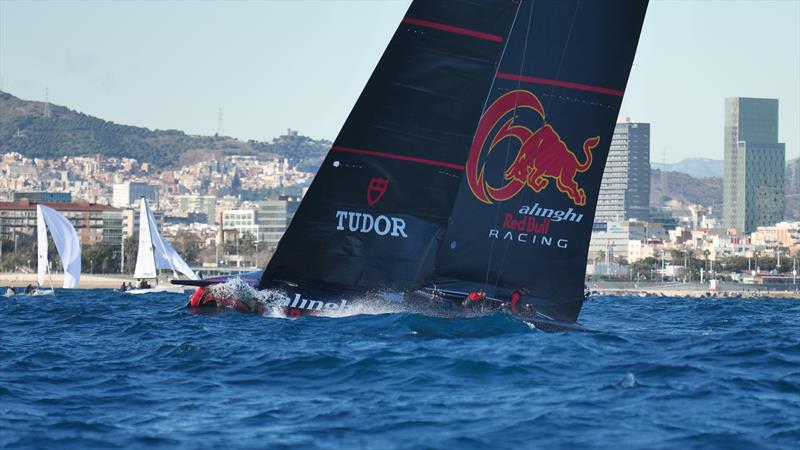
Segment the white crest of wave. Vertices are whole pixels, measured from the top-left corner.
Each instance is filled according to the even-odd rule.
[[[285,293],[275,290],[259,290],[239,277],[233,277],[223,283],[211,285],[207,290],[213,297],[222,298],[229,298],[238,300],[253,307],[257,302],[265,306],[265,311],[264,315],[268,316],[283,317],[282,310],[279,306],[282,302],[286,301],[288,297]]]
[[[223,283],[212,285],[208,288],[209,293],[215,297],[236,299],[253,307],[258,303],[264,306],[264,316],[286,318],[283,307],[292,299],[287,293],[280,290],[266,289],[260,290],[238,277],[234,277]],[[403,307],[402,294],[388,292],[382,293],[366,293],[361,296],[347,298],[347,307],[340,311],[314,311],[314,316],[333,317],[345,317],[357,315],[373,315],[402,312],[408,310]]]
[[[371,293],[365,293],[362,295],[348,299],[349,306],[342,311],[326,311],[319,315],[327,317],[345,317],[357,315],[375,315],[395,313],[409,312],[409,305],[403,302],[403,293],[385,292],[375,292]]]
[[[633,388],[639,385],[639,383],[634,374],[629,372],[623,378],[623,379],[617,382],[616,386],[623,388],[630,389],[628,388]]]

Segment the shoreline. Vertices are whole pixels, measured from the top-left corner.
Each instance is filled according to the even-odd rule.
[[[119,288],[123,282],[136,282],[132,276],[124,274],[81,274],[78,289],[98,289],[105,288],[114,289]],[[37,273],[5,273],[0,273],[0,286],[6,287],[23,288],[29,284],[33,284],[37,282]],[[52,274],[52,283],[55,288],[60,288],[63,284],[64,276],[62,272],[58,274]],[[49,288],[49,280],[44,287]]]
[[[748,290],[744,289],[736,290],[719,290],[713,291],[709,289],[683,289],[679,290],[671,289],[645,288],[632,288],[628,289],[620,288],[607,288],[605,289],[592,289],[592,295],[597,296],[620,297],[642,297],[646,296],[653,297],[676,297],[699,298],[718,298],[722,299],[745,298],[753,299],[758,298],[791,299],[800,300],[800,293],[792,291],[758,290]]]
[[[794,285],[787,284],[775,285],[751,284],[744,284],[725,282],[718,283],[717,288],[713,291],[708,283],[686,283],[678,282],[656,283],[643,283],[600,281],[593,283],[588,283],[592,293],[597,295],[604,296],[631,297],[629,296],[678,297],[700,298],[704,297],[721,298],[787,298],[800,300],[800,292],[796,291]]]
[[[593,295],[619,297],[649,296],[654,297],[680,297],[699,298],[706,297],[729,298],[786,298],[800,300],[800,292],[793,291],[793,286],[765,287],[761,285],[724,284],[716,291],[710,290],[707,285],[676,283],[678,284],[648,284],[638,287],[633,284],[621,283],[600,283],[591,289]],[[117,289],[124,282],[136,282],[132,276],[125,274],[82,274],[78,289]],[[0,273],[0,287],[7,287],[22,288],[37,281],[37,273],[7,273]],[[64,274],[52,274],[53,287],[60,288],[63,282]]]

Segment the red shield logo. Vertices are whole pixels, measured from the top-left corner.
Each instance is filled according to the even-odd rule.
[[[368,187],[367,194],[367,201],[369,206],[373,206],[378,203],[388,188],[389,180],[385,178],[372,177]]]

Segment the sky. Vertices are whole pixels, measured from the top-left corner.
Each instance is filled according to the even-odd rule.
[[[191,134],[210,135],[218,132],[221,108],[223,134],[243,139],[270,140],[292,128],[314,138],[333,140],[410,3],[405,0],[141,1],[46,1],[0,0],[0,89],[27,100],[44,100],[46,89],[50,102],[118,123],[158,129],[178,129]],[[732,96],[776,98],[780,100],[779,140],[786,144],[787,159],[800,157],[800,0],[754,1],[654,1],[650,5],[620,114],[635,121],[651,123],[651,160],[673,162],[692,157],[723,159],[723,98]]]

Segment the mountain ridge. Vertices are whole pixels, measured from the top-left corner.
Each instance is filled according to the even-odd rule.
[[[724,161],[708,158],[697,157],[684,159],[676,163],[660,163],[651,160],[651,169],[664,170],[668,172],[677,172],[687,174],[697,178],[716,177],[722,177],[724,169]]]
[[[202,136],[190,135],[178,130],[151,130],[147,128],[117,124],[61,106],[43,102],[24,100],[0,90],[0,153],[17,152],[29,157],[46,158],[56,158],[66,156],[86,156],[98,154],[108,157],[126,157],[149,163],[158,168],[173,168],[214,157],[219,157],[232,154],[260,156],[266,158],[288,158],[291,164],[303,167],[317,167],[330,147],[331,142],[298,135],[282,136],[269,142],[251,140],[245,141],[225,136]]]

